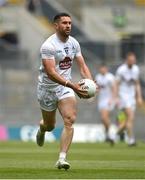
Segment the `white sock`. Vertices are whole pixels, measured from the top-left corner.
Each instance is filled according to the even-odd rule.
[[[64,152],[60,152],[59,157],[59,159],[66,159],[66,153]]]
[[[106,133],[106,138],[112,140],[114,139],[110,136],[110,129],[108,129],[108,131]]]
[[[135,139],[136,138],[132,137],[130,139],[129,137],[128,144],[132,144],[135,143]]]

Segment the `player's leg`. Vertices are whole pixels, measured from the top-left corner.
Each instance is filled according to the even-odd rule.
[[[42,132],[48,131],[52,131],[54,129],[56,120],[55,119],[56,114],[56,110],[50,111],[41,110],[42,114],[42,118],[43,118],[40,122],[40,128]]]
[[[107,109],[100,109],[100,111],[101,119],[105,128],[106,140],[106,142],[108,142],[112,145],[114,145],[114,140],[110,135],[110,127],[111,123],[110,118],[110,111]]]
[[[73,133],[74,130],[73,125],[76,119],[76,105],[77,103],[75,97],[69,97],[59,101],[58,108],[62,117],[64,121],[64,127],[61,138],[61,146],[60,148],[62,152],[66,152],[67,154],[70,145],[72,141]]]
[[[39,129],[37,133],[36,139],[37,143],[39,146],[43,146],[44,142],[45,134],[46,131],[52,131],[54,129],[55,125],[55,118],[57,106],[57,97],[53,94],[55,94],[55,89],[53,92],[48,90],[50,89],[43,86],[40,84],[38,84],[37,91],[38,102],[39,102],[42,115],[42,120],[40,121],[40,125]]]
[[[108,136],[109,129],[110,125],[110,116],[109,118],[110,112],[109,111],[105,109],[101,109],[100,112],[102,122],[105,128],[106,136]]]
[[[72,97],[68,97],[59,101],[58,106],[59,111],[63,119],[64,123],[64,127],[62,132],[60,146],[60,150],[59,159],[56,165],[57,165],[58,168],[64,168],[66,169],[70,167],[70,166],[67,162],[62,164],[66,167],[62,167],[61,165],[61,161],[65,161],[66,160],[66,156],[69,149],[70,145],[72,141],[73,135],[74,130],[73,125],[76,119],[76,110],[77,112],[76,108],[77,104],[76,99],[73,95]]]
[[[125,108],[125,112],[127,117],[126,123],[126,127],[129,140],[128,138],[128,144],[131,145],[135,145],[135,140],[133,132],[133,128],[134,114],[134,110],[133,112],[132,108]]]
[[[114,144],[114,140],[110,135],[110,127],[111,123],[110,118],[110,114],[114,107],[114,105],[109,103],[110,102],[110,98],[108,97],[104,97],[106,98],[100,98],[98,101],[98,107],[101,118],[101,120],[105,128],[106,142],[108,142],[112,145]]]
[[[55,125],[55,120],[56,110],[50,111],[41,110],[42,114],[42,118],[43,118],[40,122],[40,126],[38,130],[36,138],[37,142],[37,143],[39,146],[43,146],[45,137],[45,132],[48,131],[52,131],[54,129]]]

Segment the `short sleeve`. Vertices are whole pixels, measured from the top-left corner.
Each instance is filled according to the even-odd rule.
[[[43,44],[40,50],[42,60],[43,59],[54,59],[54,53],[55,55],[54,48],[53,47],[49,45],[45,45],[45,47]]]
[[[81,53],[81,49],[79,43],[78,44],[76,50],[76,57],[79,56],[83,55]]]
[[[75,50],[75,57],[81,56],[82,55],[80,46],[79,42],[75,39],[73,37],[73,47]]]
[[[116,77],[114,78],[118,81],[122,80],[121,79],[121,68],[118,68],[116,72]]]

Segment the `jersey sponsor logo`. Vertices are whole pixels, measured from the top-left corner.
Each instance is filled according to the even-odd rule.
[[[65,57],[65,59],[59,62],[59,68],[62,70],[69,69],[72,65],[72,59],[71,61],[70,57]]]
[[[124,76],[122,76],[122,80],[126,82],[128,85],[132,85],[135,84],[135,79],[131,78],[132,77],[128,78]]]
[[[98,84],[101,89],[105,88],[106,87],[106,83],[102,81],[103,82],[99,81],[98,80]]]

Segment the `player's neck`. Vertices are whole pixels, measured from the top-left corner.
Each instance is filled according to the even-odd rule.
[[[68,40],[69,36],[65,36],[67,37],[60,35],[62,34],[56,33],[57,36],[60,41],[64,42],[64,43]]]

